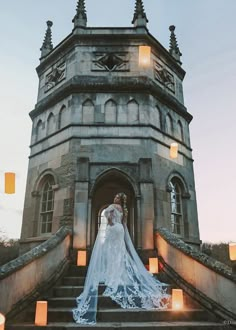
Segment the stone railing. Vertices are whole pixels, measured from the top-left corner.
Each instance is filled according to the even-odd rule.
[[[0,312],[11,318],[24,309],[27,304],[36,299],[56,281],[68,265],[69,259],[69,252],[71,245],[71,230],[66,227],[61,227],[53,236],[43,243],[17,258],[0,267]]]
[[[204,307],[213,313],[221,319],[227,321],[236,320],[236,276],[232,273],[232,269],[226,265],[198,251],[181,240],[164,228],[160,228],[155,234],[155,241],[159,257],[166,273],[174,282],[196,300]]]

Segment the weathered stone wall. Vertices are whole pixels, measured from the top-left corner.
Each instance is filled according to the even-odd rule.
[[[0,267],[0,310],[5,314],[9,313],[16,304],[21,300],[27,299],[33,291],[38,294],[37,290],[43,283],[45,284],[51,276],[55,276],[55,273],[59,265],[63,265],[68,257],[71,244],[70,239],[71,231],[67,228],[62,228],[53,236],[47,241],[23,255],[12,261]]]
[[[194,248],[188,245],[162,227],[156,234],[156,244],[158,253],[171,268],[188,283],[194,288],[214,302],[216,302],[215,309],[219,309],[219,312],[223,313],[223,308],[234,314],[236,318],[236,278],[232,271],[232,269],[226,265],[198,251]],[[222,306],[222,312],[217,306],[217,305]],[[204,303],[204,296],[202,299],[202,303]]]

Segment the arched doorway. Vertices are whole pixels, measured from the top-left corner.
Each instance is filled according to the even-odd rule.
[[[103,222],[102,215],[103,210],[109,205],[113,203],[113,199],[116,194],[120,192],[124,192],[127,196],[128,215],[127,224],[128,229],[132,240],[135,246],[136,245],[137,237],[137,225],[136,221],[137,217],[137,211],[135,193],[134,186],[132,182],[128,176],[122,172],[116,169],[112,169],[107,171],[97,178],[97,179],[91,193],[91,209],[90,244],[89,244],[92,249],[100,224]]]

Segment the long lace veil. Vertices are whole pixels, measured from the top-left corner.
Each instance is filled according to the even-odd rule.
[[[129,262],[127,268],[127,272],[129,279],[134,285],[134,289],[128,291],[129,285],[125,286],[126,285],[119,286],[119,291],[114,292],[111,288],[107,288],[105,292],[112,292],[109,296],[124,308],[139,308],[154,309],[152,308],[162,309],[166,308],[169,300],[169,296],[166,292],[167,285],[158,281],[147,271],[134,248],[126,225],[124,225],[125,233],[124,238]],[[77,308],[73,309],[73,316],[76,323],[89,324],[95,324],[96,322],[98,291],[98,284],[104,282],[105,266],[103,257],[103,248],[104,238],[103,231],[100,226],[94,246],[88,269],[83,292],[80,296],[76,298]],[[136,301],[133,296],[138,297]]]

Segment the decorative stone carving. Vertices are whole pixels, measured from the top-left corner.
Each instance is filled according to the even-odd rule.
[[[45,88],[45,92],[49,91],[49,90],[55,86],[64,79],[66,75],[65,72],[66,67],[65,62],[61,62],[63,63],[57,63],[52,67],[50,72],[48,73],[46,77]]]
[[[154,63],[154,73],[155,79],[162,83],[164,85],[174,93],[175,93],[175,84],[174,77],[163,65],[156,61]]]
[[[92,71],[128,71],[129,69],[128,53],[116,53],[112,52],[106,53],[102,52],[100,53],[94,53],[94,58],[92,62]]]

